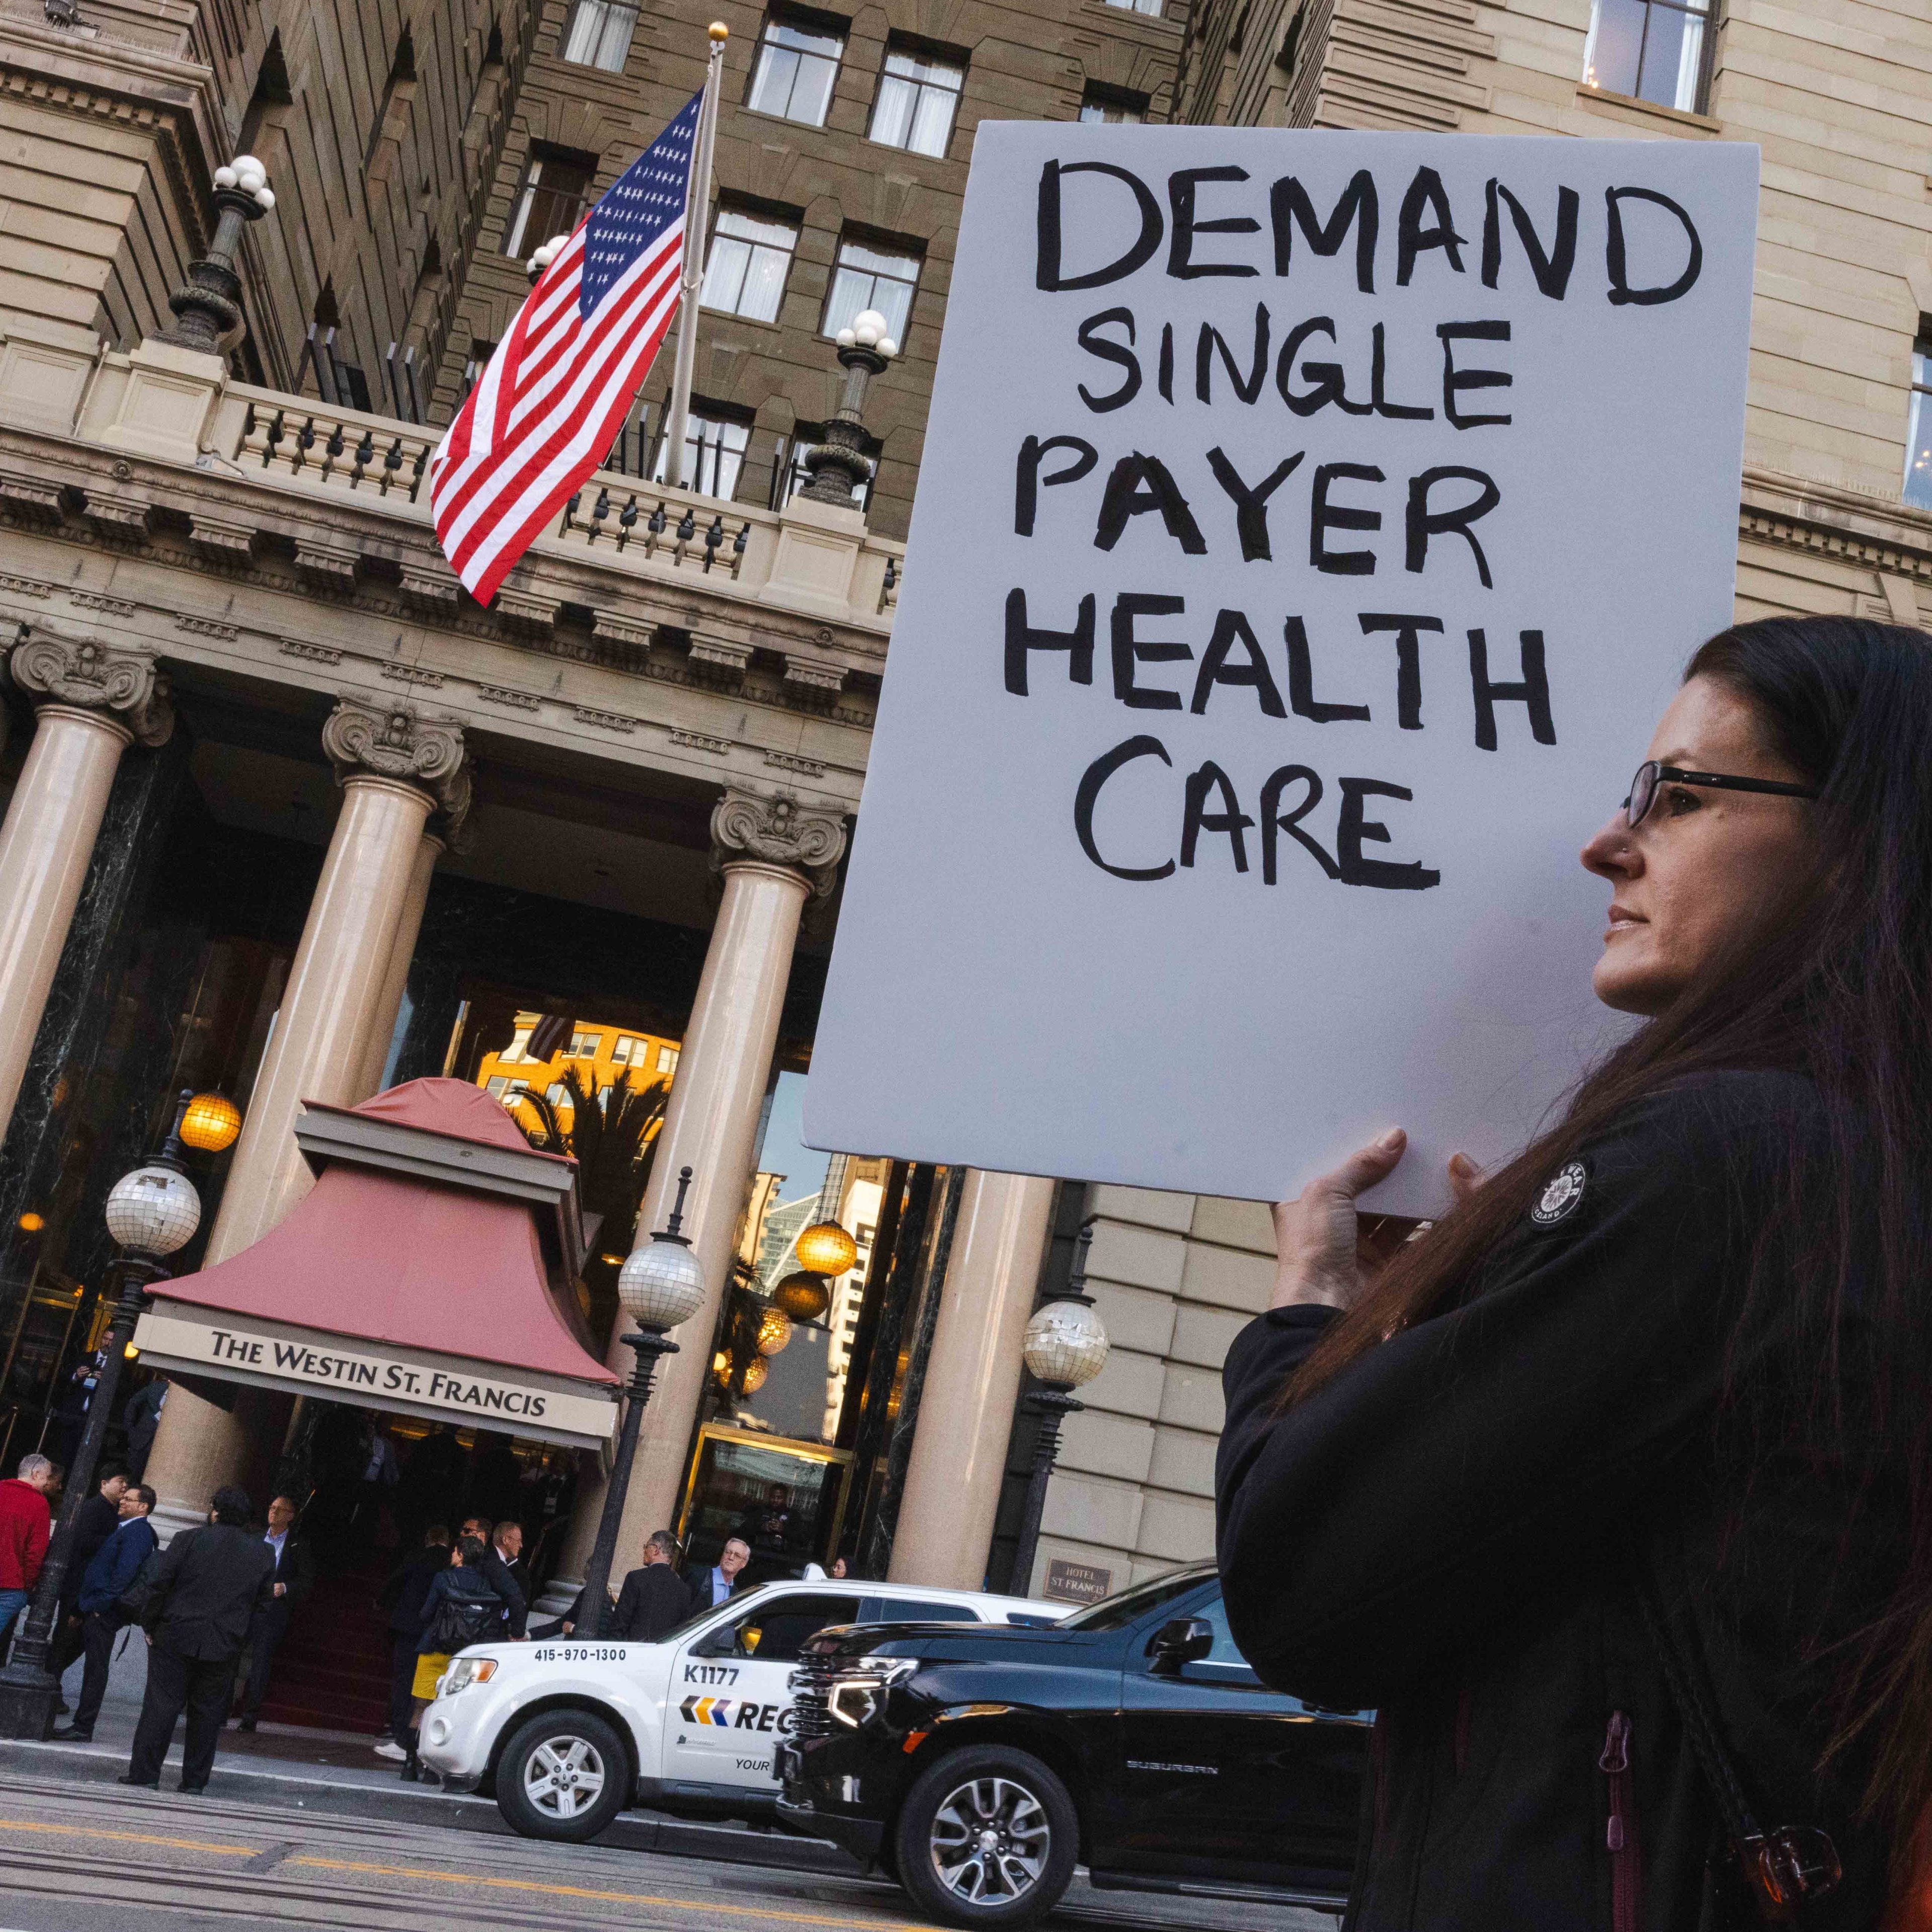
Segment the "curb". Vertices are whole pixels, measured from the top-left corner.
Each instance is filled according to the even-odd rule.
[[[502,1836],[512,1835],[493,1800],[403,1784],[334,1779],[307,1772],[264,1770],[245,1760],[218,1756],[208,1795],[252,1802]],[[862,1869],[848,1852],[826,1840],[752,1830],[741,1826],[692,1821],[634,1808],[623,1813],[592,1842],[598,1846],[787,1870],[856,1876]],[[79,1745],[0,1740],[0,1769],[88,1784],[112,1784],[125,1768],[125,1753]],[[170,1788],[164,1771],[162,1791]]]

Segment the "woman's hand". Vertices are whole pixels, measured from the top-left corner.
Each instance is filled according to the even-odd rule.
[[[1297,1199],[1278,1204],[1274,1211],[1279,1262],[1271,1308],[1309,1304],[1348,1310],[1360,1297],[1364,1284],[1358,1249],[1358,1219],[1355,1204],[1358,1195],[1388,1178],[1399,1162],[1406,1147],[1406,1132],[1394,1127],[1330,1173],[1310,1182]]]

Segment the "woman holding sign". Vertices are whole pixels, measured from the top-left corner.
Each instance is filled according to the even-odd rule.
[[[1932,641],[1917,632],[1815,617],[1742,625],[1699,650],[1624,802],[1582,855],[1613,894],[1596,992],[1647,1022],[1580,1084],[1561,1122],[1480,1185],[1464,1163],[1456,1209],[1365,1282],[1354,1202],[1402,1158],[1397,1129],[1276,1210],[1280,1271],[1274,1304],[1230,1352],[1219,1477],[1220,1555],[1233,1633],[1264,1678],[1321,1704],[1378,1709],[1351,1932],[1528,1932],[1720,1927],[1780,1917],[1820,1928],[1932,1926]]]

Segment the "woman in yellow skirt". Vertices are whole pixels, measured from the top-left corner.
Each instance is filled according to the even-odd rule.
[[[406,1781],[437,1782],[435,1774],[422,1768],[418,1756],[420,1723],[453,1654],[496,1632],[501,1627],[503,1601],[482,1573],[486,1546],[480,1538],[465,1536],[452,1553],[450,1567],[436,1575],[425,1597],[412,1692],[416,1701],[406,1743],[408,1754],[400,1774]]]

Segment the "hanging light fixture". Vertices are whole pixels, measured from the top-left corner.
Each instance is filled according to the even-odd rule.
[[[219,1092],[210,1091],[196,1094],[191,1099],[182,1120],[178,1135],[184,1144],[203,1152],[214,1153],[224,1150],[235,1142],[242,1128],[242,1115],[233,1102]]]
[[[837,1222],[827,1220],[808,1226],[798,1236],[794,1250],[800,1269],[834,1279],[847,1273],[855,1265],[857,1258],[857,1246],[851,1234]]]
[[[816,1322],[830,1306],[830,1286],[824,1276],[802,1269],[786,1276],[778,1284],[772,1295],[772,1304],[796,1322]]]
[[[760,1317],[755,1340],[756,1352],[761,1357],[772,1357],[782,1352],[790,1340],[793,1327],[792,1318],[782,1309],[776,1306],[767,1306]]]
[[[764,1386],[769,1372],[769,1363],[761,1354],[754,1358],[746,1367],[742,1384],[744,1393],[748,1396],[754,1394]]]

